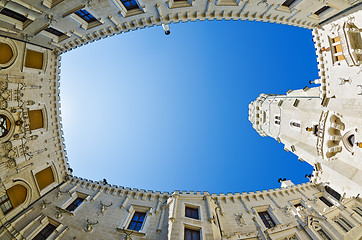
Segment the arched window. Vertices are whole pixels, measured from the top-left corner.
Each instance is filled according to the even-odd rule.
[[[5,137],[8,133],[10,129],[11,125],[10,120],[4,115],[0,114],[0,138]]]
[[[0,43],[0,64],[5,64],[7,63],[12,59],[14,54],[11,48],[8,44],[4,43]]]
[[[350,135],[347,139],[347,140],[351,147],[353,147],[355,139],[355,135]]]
[[[6,191],[5,195],[1,196],[0,199],[0,207],[3,213],[5,214],[9,213],[12,209],[14,209],[23,203],[26,199],[27,194],[27,190],[24,186],[20,185],[16,185],[6,190]]]
[[[40,190],[42,190],[54,182],[54,177],[53,172],[51,168],[52,167],[49,167],[35,174],[35,177]]]

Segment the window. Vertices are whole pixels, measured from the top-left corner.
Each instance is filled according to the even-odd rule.
[[[135,212],[130,223],[128,227],[128,229],[136,231],[139,231],[142,227],[143,223],[145,219],[146,213],[136,212]]]
[[[331,240],[331,239],[326,233],[323,229],[319,229],[318,231],[317,229],[317,232],[321,237],[323,240]]]
[[[282,5],[282,6],[289,7],[297,0],[286,0]]]
[[[347,232],[353,228],[353,226],[347,221],[342,217],[340,216],[338,216],[334,218],[334,222],[342,229],[346,232]]]
[[[314,125],[313,132],[314,135],[317,136],[318,136],[319,129],[319,125]]]
[[[258,212],[258,213],[264,224],[267,228],[272,228],[276,226],[274,225],[276,225],[271,217],[268,212],[269,211],[266,211],[262,212]]]
[[[5,195],[3,195],[0,199],[0,207],[2,211],[4,214],[5,215],[13,209],[13,205],[12,205],[10,200],[6,192]]]
[[[43,65],[43,53],[27,49],[26,52],[25,63],[25,67],[37,69],[42,69]]]
[[[347,140],[351,147],[352,146],[354,145],[355,137],[356,136],[352,135],[348,137]]]
[[[97,21],[97,19],[87,11],[84,9],[82,9],[77,11],[76,10],[75,14],[88,23],[91,23]]]
[[[6,64],[11,61],[11,58],[12,60],[14,54],[13,53],[12,49],[11,48],[8,44],[4,43],[0,43],[0,53],[1,51],[0,60],[0,64]]]
[[[48,238],[54,231],[57,228],[51,224],[47,224],[33,239],[34,240],[44,240]]]
[[[10,123],[9,119],[4,115],[0,115],[0,138],[3,137],[5,137],[8,133],[10,129],[11,124]]]
[[[135,0],[121,0],[121,1],[127,10],[137,9],[139,8],[138,5]]]
[[[62,35],[66,35],[65,34],[51,27],[47,28],[43,31],[46,31],[50,33],[59,37],[64,36]]]
[[[35,174],[35,177],[40,190],[42,190],[54,182],[54,178],[52,169],[50,168],[52,167],[49,167]]]
[[[195,230],[187,228],[185,228],[184,239],[187,240],[200,240],[200,230]]]
[[[1,14],[9,17],[24,23],[27,19],[28,20],[26,17],[18,13],[6,8],[3,8],[0,12]]]
[[[67,210],[71,212],[72,212],[77,208],[81,205],[80,204],[85,200],[82,198],[78,197],[65,209]]]
[[[362,208],[358,206],[357,205],[354,209],[353,207],[353,211],[355,211],[361,218],[362,216]]]
[[[298,204],[294,204],[295,209],[296,208],[301,207],[304,207],[300,204],[302,203],[296,203]]]
[[[36,129],[43,128],[43,117],[42,110],[30,110],[28,114],[29,114],[30,124],[30,130],[34,130]]]
[[[332,8],[328,6],[325,6],[321,8],[315,12],[313,13],[318,16],[319,16],[326,13],[330,10],[332,9]]]
[[[336,191],[328,186],[325,186],[325,188],[326,192],[327,192],[331,195],[337,200],[339,201],[341,199],[341,195]]]
[[[276,119],[275,123],[276,125],[280,125],[280,121],[277,121]]]
[[[325,198],[323,196],[318,198],[329,207],[333,206],[333,204]]]
[[[331,38],[330,37],[331,50],[333,63],[336,62],[346,59],[345,58],[343,54],[342,46],[340,41],[340,37],[338,35],[337,37]]]
[[[5,194],[1,197],[0,198],[0,207],[3,213],[5,214],[9,213],[12,209],[14,209],[20,205],[24,202],[25,202],[27,194],[27,189],[23,186],[18,184],[6,190]]]
[[[291,126],[300,128],[301,126],[301,124],[296,122],[291,122],[290,124]]]
[[[185,207],[185,216],[191,218],[195,219],[199,219],[199,213],[198,208]]]

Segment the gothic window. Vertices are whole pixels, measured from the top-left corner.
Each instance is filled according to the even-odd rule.
[[[321,8],[315,12],[313,13],[316,15],[320,17],[321,16],[327,13],[331,10],[332,10],[332,8],[328,6],[325,6]]]
[[[139,231],[141,229],[145,219],[146,213],[139,212],[135,212],[130,223],[128,227],[128,229],[136,231]]]
[[[185,216],[191,218],[195,219],[199,219],[199,213],[198,208],[185,207]]]
[[[31,240],[42,240],[46,239],[53,233],[56,228],[55,226],[49,223],[50,224],[48,224]]]
[[[34,130],[36,129],[43,128],[43,117],[42,110],[30,110],[28,114],[29,115],[30,123],[30,130]]]
[[[8,193],[4,193],[6,194],[1,197],[0,198],[0,207],[2,211],[4,214],[5,215],[13,209],[13,206],[7,194]]]
[[[337,200],[339,201],[341,199],[341,195],[336,191],[328,186],[325,187],[326,192],[327,192],[331,195]]]
[[[72,212],[78,208],[84,200],[83,198],[78,197],[65,209],[67,210],[71,212]]]
[[[136,1],[134,0],[121,0],[122,4],[124,5],[127,10],[138,9],[139,7]]]
[[[317,229],[317,232],[323,240],[332,240],[322,228],[321,227],[318,231]]]
[[[29,20],[26,17],[18,13],[6,8],[3,8],[0,12],[0,14],[4,15],[19,21],[23,23],[27,20]]]
[[[41,52],[35,51],[28,49],[26,51],[25,63],[24,66],[30,68],[38,69],[42,69],[43,65],[43,53]]]
[[[271,217],[268,212],[269,211],[266,211],[262,212],[258,212],[258,213],[264,224],[267,228],[272,228],[276,226],[274,225],[276,225]]]
[[[88,23],[91,23],[97,21],[97,19],[86,10],[84,9],[80,9],[82,10],[79,10],[75,12],[74,13],[82,19]]]
[[[200,230],[196,230],[187,228],[185,228],[184,237],[185,240],[200,240]]]
[[[322,196],[318,198],[320,199],[320,200],[329,207],[332,207],[334,205],[324,197]]]
[[[8,133],[10,129],[11,125],[11,124],[8,118],[4,115],[0,115],[0,138],[5,137]]]

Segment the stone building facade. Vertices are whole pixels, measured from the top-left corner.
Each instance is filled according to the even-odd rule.
[[[360,0],[167,0],[0,0],[0,231],[0,239],[216,239],[360,239],[362,235],[361,172],[361,137],[358,130],[362,123],[361,50],[362,4]],[[281,180],[281,188],[258,192],[227,194],[210,194],[206,192],[181,192],[165,193],[126,188],[74,177],[67,161],[60,117],[59,80],[60,55],[65,52],[99,39],[133,30],[159,25],[181,22],[207,20],[251,20],[286,24],[311,29],[314,35],[320,78],[314,81],[321,87],[290,91],[285,96],[263,94],[250,105],[249,118],[256,130],[263,136],[270,136],[285,144],[285,149],[294,153],[315,167],[311,181],[297,186],[286,180]]]

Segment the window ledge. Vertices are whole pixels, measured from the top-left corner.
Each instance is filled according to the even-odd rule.
[[[137,236],[144,237],[146,236],[146,233],[138,231],[131,230],[129,229],[117,228],[117,231],[120,232],[127,233],[125,234]]]
[[[60,207],[56,206],[56,209],[71,216],[74,216],[74,212],[69,211]]]

